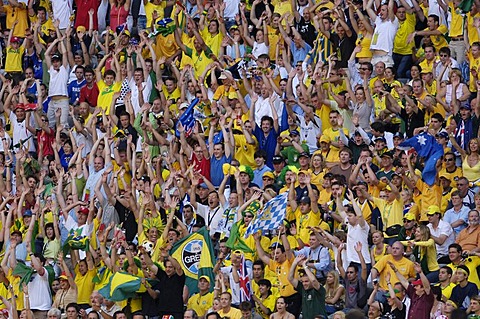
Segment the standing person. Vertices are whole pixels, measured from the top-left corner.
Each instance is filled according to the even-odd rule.
[[[410,283],[407,280],[391,262],[390,266],[399,280],[403,287],[407,290],[407,294],[411,300],[411,304],[407,315],[407,319],[430,319],[430,312],[434,303],[434,296],[431,290],[430,282],[424,274],[421,265],[415,262],[414,268],[416,273],[419,274],[420,278]],[[392,285],[388,281],[387,284]]]
[[[170,256],[167,249],[163,249],[161,253],[163,259],[164,271],[152,261],[149,255],[141,245],[140,247],[140,251],[144,258],[145,263],[160,282],[160,287],[168,287],[168,289],[162,289],[157,299],[160,306],[159,313],[159,317],[166,315],[171,315],[175,319],[183,319],[183,293],[185,282],[185,275],[180,265],[176,259]]]
[[[370,17],[375,23],[376,27],[375,27],[370,49],[372,50],[373,56],[371,61],[372,65],[376,65],[379,62],[384,62],[386,67],[393,67],[394,63],[392,56],[393,52],[394,40],[399,24],[394,12],[394,1],[390,0],[386,3],[382,4],[380,8],[380,12],[378,16],[373,9],[373,0],[369,0],[367,7],[367,12]]]
[[[318,315],[326,317],[325,300],[325,296],[326,294],[325,289],[319,282],[315,276],[310,270],[307,264],[308,261],[306,256],[297,256],[294,261],[290,269],[288,276],[289,281],[302,296],[302,315],[304,319],[313,319]],[[294,278],[296,268],[301,262],[303,269],[300,280]]]
[[[69,127],[67,123],[69,107],[68,90],[67,83],[69,78],[68,67],[68,59],[63,39],[56,38],[45,52],[45,60],[50,76],[49,90],[48,95],[51,99],[48,108],[47,116],[48,116],[50,128],[56,126],[55,111],[59,108],[61,111],[60,123],[65,127]],[[52,54],[53,49],[58,42],[60,42],[61,54],[55,53]]]
[[[283,244],[274,245],[273,255],[272,253],[273,258],[270,258],[263,249],[260,242],[260,234],[256,233],[254,236],[257,253],[261,260],[268,266],[271,271],[275,272],[277,281],[273,285],[278,287],[280,295],[283,297],[286,303],[288,311],[297,317],[300,313],[302,303],[301,296],[294,288],[292,284],[289,281],[287,276],[291,268],[294,261],[294,256],[289,244],[284,227],[280,227],[279,232]]]

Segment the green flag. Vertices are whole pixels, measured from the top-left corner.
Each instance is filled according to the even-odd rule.
[[[90,242],[89,237],[81,235],[82,229],[83,228],[79,228],[72,233],[70,233],[65,242],[63,246],[63,251],[64,255],[67,255],[70,251],[71,250],[80,250],[87,251],[89,250]]]
[[[30,282],[31,278],[35,271],[33,268],[28,266],[21,262],[18,262],[12,273],[13,276],[17,276],[21,278],[19,285],[20,289],[22,289],[24,283],[27,284]]]
[[[466,13],[470,12],[473,5],[474,0],[464,0],[459,4],[458,9],[459,9],[463,12],[461,13]]]
[[[239,231],[240,223],[243,221],[239,221],[233,224],[230,232],[230,236],[225,245],[233,251],[236,250],[240,250],[244,252],[245,253],[254,253],[254,252],[243,240],[241,235]]]
[[[99,290],[99,293],[105,298],[116,302],[125,300],[136,297],[137,293],[142,293],[146,291],[145,287],[141,283],[141,278],[130,274],[125,272],[116,272],[111,276],[109,281],[107,285]]]
[[[174,244],[174,245],[170,251],[171,256],[177,260],[181,266],[186,276],[186,284],[189,290],[190,296],[198,291],[197,283],[200,276],[208,276],[210,279],[210,283],[214,283],[214,279],[213,268],[215,261],[213,246],[207,229],[204,227],[197,232],[193,233]],[[210,285],[210,291],[213,291],[214,284]]]

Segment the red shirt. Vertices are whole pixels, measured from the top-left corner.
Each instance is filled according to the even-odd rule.
[[[37,139],[38,143],[43,145],[43,156],[51,155],[55,155],[52,148],[52,144],[55,140],[55,136],[54,131],[50,128],[49,127],[50,132],[48,133],[43,130],[37,131]]]
[[[76,5],[78,9],[76,12],[75,25],[74,24],[75,30],[79,26],[84,26],[88,32],[89,26],[89,16],[88,11],[92,8],[94,12],[93,17],[93,29],[98,31],[98,20],[97,11],[100,4],[100,0],[75,0]]]
[[[191,161],[195,166],[195,170],[200,171],[200,172],[204,177],[210,181],[210,159],[208,159],[204,157],[203,158],[201,161],[197,158],[195,153],[193,151],[192,155],[192,159]]]
[[[86,84],[85,86],[81,88],[80,93],[79,102],[85,102],[89,103],[91,107],[96,107],[97,105],[97,99],[99,94],[99,90],[96,82],[93,86],[94,87],[90,88]]]

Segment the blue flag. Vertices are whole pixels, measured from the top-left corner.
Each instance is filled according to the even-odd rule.
[[[413,147],[420,157],[425,158],[425,163],[424,168],[422,172],[422,178],[430,187],[434,184],[437,173],[436,162],[443,156],[444,152],[443,148],[436,140],[432,135],[426,133],[422,133],[413,137],[401,143],[398,148],[403,150],[407,150]]]
[[[286,210],[288,199],[288,191],[273,198],[267,202],[261,211],[260,210],[255,219],[248,225],[245,235],[245,239],[251,234],[255,233],[259,230],[269,230],[278,229],[278,227],[282,225],[286,215]]]
[[[178,130],[178,123],[182,124],[185,130],[185,135],[186,137],[190,136],[193,130],[195,123],[194,113],[194,109],[195,105],[199,102],[199,98],[195,98],[188,107],[185,111],[180,117],[175,128],[175,135],[180,138],[180,133]]]

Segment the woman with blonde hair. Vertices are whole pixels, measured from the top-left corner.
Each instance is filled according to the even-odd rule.
[[[384,256],[390,254],[390,250],[391,250],[390,246],[388,244],[384,243],[384,236],[382,231],[376,231],[372,232],[372,239],[373,245],[371,251],[371,255],[372,267],[374,266],[376,262],[382,258]]]
[[[345,288],[339,282],[339,276],[337,271],[332,271],[327,272],[326,281],[324,287],[326,291],[325,300],[326,311],[328,315],[330,315],[339,310],[343,309],[345,304],[344,300],[345,296]]]
[[[479,138],[472,138],[468,143],[467,150],[465,150],[459,146],[454,136],[451,133],[450,140],[455,149],[461,154],[463,175],[470,182],[476,182],[479,180],[480,172],[480,145]]]
[[[437,260],[437,253],[436,249],[435,242],[431,237],[430,231],[428,227],[424,225],[419,225],[416,229],[414,235],[414,240],[402,241],[400,242],[405,246],[410,246],[412,249],[412,254],[417,262],[422,266],[422,270],[430,282],[438,282],[439,266]],[[427,217],[429,214],[427,212]]]

